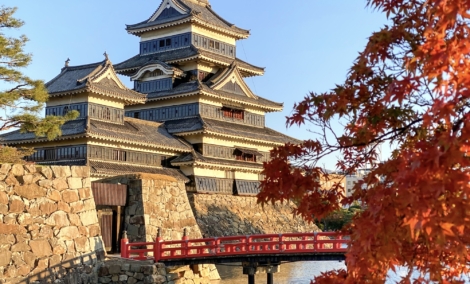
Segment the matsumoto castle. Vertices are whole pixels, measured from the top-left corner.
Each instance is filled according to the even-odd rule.
[[[113,64],[106,55],[104,61],[80,66],[69,66],[67,62],[58,75],[46,84],[50,97],[46,109],[46,115],[62,115],[71,110],[79,111],[80,117],[64,124],[62,128],[62,136],[52,141],[27,133],[13,132],[3,135],[3,144],[19,147],[35,147],[36,153],[27,160],[44,165],[89,165],[94,180],[119,175],[134,173],[145,173],[169,175],[186,181],[188,191],[203,193],[215,193],[245,195],[253,195],[257,193],[264,161],[269,160],[269,151],[276,146],[300,141],[265,127],[265,117],[266,113],[281,111],[283,104],[257,96],[243,80],[247,77],[264,75],[264,69],[238,59],[236,42],[249,37],[249,31],[239,28],[225,20],[212,10],[208,0],[164,0],[156,11],[147,20],[127,27],[127,32],[140,38],[140,53],[119,64]],[[127,88],[115,74],[127,75],[134,84],[133,90]]]

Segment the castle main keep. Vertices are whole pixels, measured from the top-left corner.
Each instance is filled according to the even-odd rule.
[[[264,69],[243,61],[237,58],[237,41],[248,38],[250,31],[239,28],[225,20],[213,11],[208,0],[164,0],[157,9],[148,19],[134,25],[127,25],[127,32],[140,38],[140,53],[123,62],[114,65],[106,55],[102,62],[70,67],[67,62],[58,75],[46,84],[50,96],[45,115],[62,115],[71,110],[80,111],[80,118],[67,122],[62,128],[62,136],[53,141],[26,133],[13,132],[2,136],[6,145],[35,147],[36,153],[27,160],[46,165],[89,165],[93,179],[107,178],[116,175],[139,172],[170,175],[187,182],[187,190],[193,192],[244,195],[257,195],[262,169],[262,163],[269,159],[269,151],[274,147],[288,142],[295,143],[301,142],[265,126],[265,114],[282,110],[283,105],[256,95],[243,80],[248,77],[263,75]],[[127,75],[134,84],[134,90],[128,89],[115,74]]]

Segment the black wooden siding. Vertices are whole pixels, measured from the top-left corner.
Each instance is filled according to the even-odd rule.
[[[207,37],[194,33],[192,35],[192,42],[194,46],[206,49],[211,51],[212,52],[221,54],[230,57],[235,57],[236,55],[236,48],[235,46]]]
[[[48,161],[54,161],[76,159],[86,159],[87,153],[87,145],[77,145],[75,146],[58,147],[52,148],[53,147],[45,148],[41,148],[35,149],[36,152],[32,155],[26,158],[27,161],[35,162]]]
[[[196,177],[189,177],[193,181],[186,186],[187,190],[191,192],[210,194],[236,195],[243,196],[256,196],[260,191],[260,181],[251,181],[231,179],[226,179],[207,177]]]
[[[228,147],[209,144],[202,144],[202,146],[200,145],[195,145],[195,146],[199,152],[201,152],[204,156],[221,158],[228,159],[236,159],[235,150],[237,149],[234,147]],[[259,152],[264,156],[261,156],[257,157],[257,162],[265,162],[269,161],[270,154],[267,152]]]
[[[144,120],[155,121],[164,121],[192,117],[199,115],[209,118],[231,122],[259,127],[265,127],[265,116],[252,113],[245,111],[244,114],[244,120],[240,119],[225,117],[221,107],[205,104],[193,103],[191,104],[187,104],[142,110],[126,111],[125,116],[130,117],[139,118]]]
[[[204,104],[200,104],[200,112],[201,116],[220,120],[250,125],[260,127],[265,127],[265,116],[252,113],[245,111],[243,120],[234,118],[225,117],[223,114],[222,108],[216,106]]]
[[[192,104],[187,104],[158,108],[142,110],[134,111],[127,111],[125,116],[132,117],[137,117],[144,120],[155,121],[164,121],[174,119],[184,118],[189,117],[193,117],[199,114],[199,108],[197,102]]]
[[[194,177],[195,188],[196,192],[201,193],[218,194],[233,195],[233,187],[234,179],[222,179],[206,177]]]
[[[235,180],[235,185],[236,183],[235,190],[235,195],[244,196],[256,196],[260,191],[260,182],[258,181]]]
[[[174,49],[185,47],[189,47],[191,43],[191,33],[185,33],[177,35],[146,41],[140,42],[140,54],[142,55],[152,53],[161,52],[169,50]]]
[[[78,118],[84,118],[88,116],[95,119],[122,124],[124,121],[124,110],[103,105],[91,103],[79,103],[77,104],[71,104],[55,106],[46,107],[46,115],[54,115],[61,116],[65,115],[68,111],[73,110],[77,110],[80,114]]]
[[[162,79],[158,79],[150,81],[145,81],[143,82],[139,81],[135,81],[134,83],[134,87],[135,91],[146,94],[154,92],[169,90],[171,90],[173,86],[173,82],[172,78],[164,78]]]
[[[80,114],[79,118],[83,118],[87,116],[88,114],[88,110],[87,103],[81,103],[77,104],[69,104],[65,105],[53,106],[46,107],[45,114],[46,112],[46,116],[52,115],[55,116],[62,116],[66,114],[69,111],[73,110],[77,110]]]
[[[88,158],[92,159],[96,159],[106,161],[122,161],[137,164],[153,166],[161,166],[163,157],[161,155],[143,152],[125,150],[121,149],[112,148],[90,145],[88,147]]]

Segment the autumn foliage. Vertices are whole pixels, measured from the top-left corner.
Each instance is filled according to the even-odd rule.
[[[335,87],[331,92],[319,94],[311,93],[295,106],[294,112],[287,122],[289,126],[308,123],[317,134],[315,138],[300,145],[288,145],[272,150],[273,160],[265,165],[266,178],[262,185],[263,189],[259,196],[259,202],[293,200],[299,205],[295,213],[307,219],[320,218],[336,210],[340,206],[361,200],[366,206],[362,212],[354,217],[353,225],[347,229],[352,241],[347,257],[347,271],[333,271],[316,278],[313,283],[384,283],[388,271],[398,266],[405,266],[411,272],[400,283],[422,283],[430,280],[439,283],[464,283],[460,275],[469,273],[470,221],[470,29],[470,0],[367,0],[368,5],[386,14],[389,19],[389,24],[371,35],[367,44],[352,66],[345,82]],[[391,157],[374,167],[372,172],[356,185],[352,197],[341,200],[343,192],[339,184],[329,190],[320,190],[319,180],[326,174],[319,165],[320,158],[340,152],[342,158],[336,163],[339,171],[352,174],[357,169],[376,162],[378,145],[391,144],[395,149]],[[410,280],[412,268],[420,273],[422,278]],[[339,134],[334,124],[339,121],[345,126]]]

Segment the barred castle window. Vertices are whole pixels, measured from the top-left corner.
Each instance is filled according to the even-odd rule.
[[[65,116],[69,111],[69,107],[67,106],[65,106],[63,110],[63,114],[61,115]]]
[[[226,118],[232,118],[240,120],[244,120],[244,111],[242,110],[234,109],[227,107],[223,107],[222,110],[223,116]]]
[[[126,161],[126,152],[121,150],[113,150],[113,160],[118,161]]]
[[[44,150],[45,160],[56,160],[56,150],[54,149],[46,149]]]
[[[241,161],[256,162],[257,160],[257,159],[256,155],[242,152],[237,149],[236,151],[235,149],[234,155],[236,159],[237,160]]]

